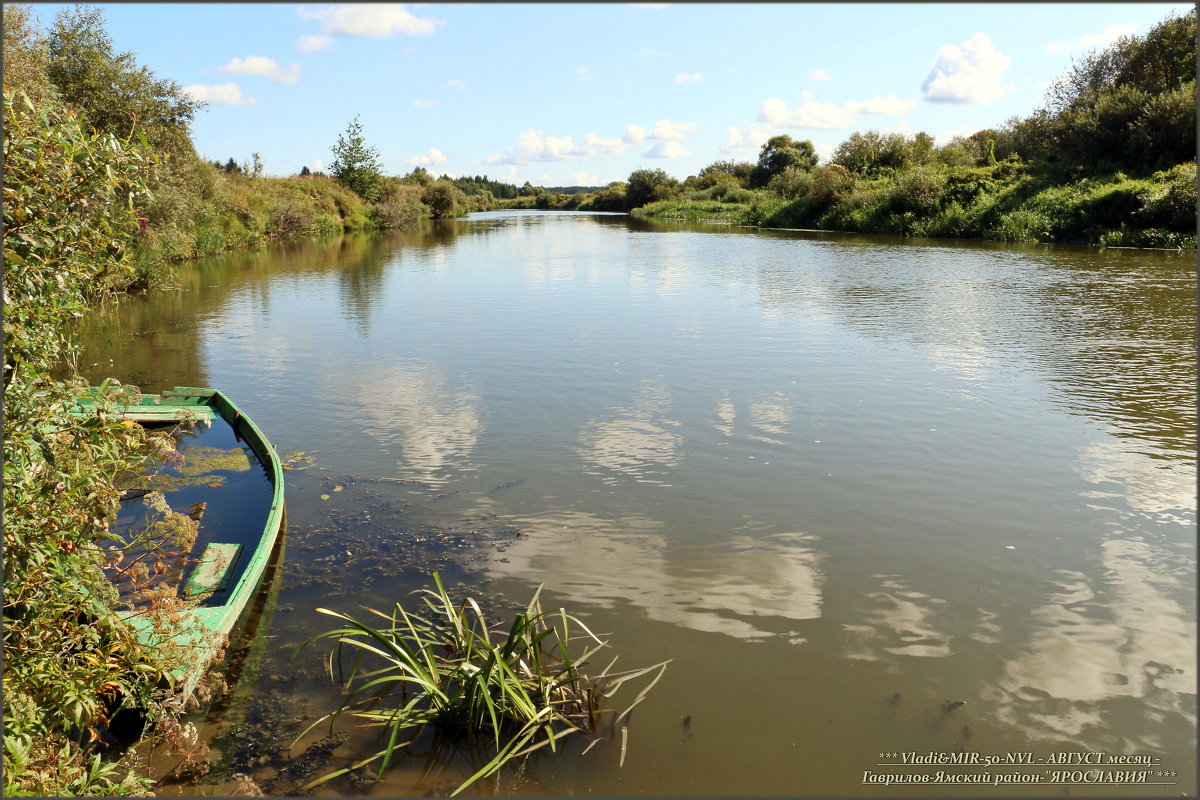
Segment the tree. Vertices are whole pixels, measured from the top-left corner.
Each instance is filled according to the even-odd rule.
[[[241,172],[241,168],[233,157],[230,157],[223,168],[226,173],[236,173]]]
[[[48,56],[46,38],[30,22],[30,6],[23,4],[5,4],[3,11],[3,83],[11,89],[23,91],[33,100],[38,101],[56,96],[56,90],[47,77]]]
[[[433,179],[424,166],[416,166],[406,175],[400,179],[403,183],[424,187],[428,187],[433,181]]]
[[[679,186],[679,182],[661,169],[639,169],[631,173],[627,181],[626,200],[629,209],[640,207],[649,203],[669,198],[675,193]]]
[[[308,177],[312,175],[312,171],[310,169],[307,165],[303,165],[301,170],[299,174],[302,177]]]
[[[150,150],[164,156],[147,175],[152,198],[145,200],[141,213],[151,227],[181,226],[201,213],[201,208],[214,190],[213,173],[196,153],[190,137],[190,124],[201,104],[193,99],[174,81],[158,78],[147,68],[138,64],[132,52],[117,52],[105,28],[102,12],[95,7],[78,6],[60,11],[47,37],[47,75],[63,104],[77,112],[88,127],[112,135],[127,145],[144,141]]]
[[[748,179],[755,165],[749,162],[737,162],[730,160],[718,160],[699,170],[698,176],[705,176],[715,173],[729,174],[742,180]]]
[[[152,149],[178,156],[195,156],[190,137],[190,124],[201,104],[193,99],[174,81],[156,78],[146,67],[138,65],[132,52],[117,53],[105,29],[102,12],[94,7],[76,6],[59,12],[48,38],[48,75],[65,104],[83,111],[87,123],[104,133],[109,133],[126,142],[144,132]]]
[[[789,167],[795,167],[806,171],[816,166],[818,159],[813,142],[806,140],[797,141],[786,135],[778,135],[768,139],[761,148],[757,164],[751,174],[751,183],[755,186],[765,186],[773,176],[781,173]]]
[[[330,166],[330,171],[337,180],[368,201],[375,202],[379,199],[382,177],[382,167],[377,149],[366,144],[358,116],[348,125],[344,135],[339,135],[337,144],[331,150],[335,158]]]
[[[1151,29],[1144,37],[1123,36],[1104,48],[1092,51],[1078,61],[1073,61],[1069,72],[1060,79],[1051,83],[1047,93],[1047,110],[1058,113],[1072,107],[1086,107],[1095,105],[1102,94],[1126,86],[1155,94],[1175,89],[1196,78],[1196,13],[1194,9],[1181,16],[1171,15]]]

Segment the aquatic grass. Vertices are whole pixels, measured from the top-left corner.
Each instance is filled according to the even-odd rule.
[[[553,752],[559,739],[577,732],[594,737],[585,752],[601,739],[601,730],[622,732],[622,762],[629,714],[661,677],[668,662],[626,672],[613,672],[615,659],[593,678],[582,669],[605,644],[584,623],[564,610],[543,611],[538,588],[524,612],[517,614],[508,629],[489,625],[478,603],[471,597],[455,604],[438,575],[434,575],[435,588],[413,592],[421,601],[420,611],[410,613],[398,602],[390,614],[366,609],[387,623],[378,628],[344,613],[323,609],[316,610],[347,624],[307,640],[296,652],[321,639],[336,640],[327,662],[329,673],[347,692],[336,710],[309,725],[296,741],[327,720],[331,731],[343,713],[386,730],[386,746],[374,755],[304,785],[305,790],[378,761],[377,778],[382,778],[398,750],[417,739],[426,725],[450,736],[442,741],[479,745],[482,737],[489,739],[496,754],[454,791],[454,796],[478,780],[496,773],[506,764],[548,746]],[[653,675],[626,709],[618,714],[604,705],[625,682]],[[581,654],[572,655],[573,645],[580,639],[587,643]],[[364,665],[372,656],[383,664],[371,670]],[[349,670],[342,669],[348,654],[353,656]]]

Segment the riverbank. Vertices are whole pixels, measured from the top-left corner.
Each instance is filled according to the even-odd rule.
[[[281,177],[250,176],[242,172],[230,172],[202,163],[196,166],[198,190],[187,212],[160,220],[146,219],[134,253],[139,276],[131,288],[145,289],[166,281],[167,265],[277,241],[336,235],[356,231],[409,229],[430,218],[459,216],[491,207],[484,197],[471,197],[446,182],[389,177],[382,179],[380,197],[376,202],[368,201],[337,180],[324,175]],[[447,195],[450,201],[439,207],[436,199]]]
[[[1196,161],[1185,163],[1138,180],[1119,174],[1087,177],[1065,183],[1054,182],[1015,160],[986,167],[920,167],[874,178],[856,178],[835,165],[815,168],[794,192],[757,191],[750,202],[739,196],[733,203],[714,199],[710,189],[699,189],[632,209],[636,217],[739,224],[767,228],[802,228],[832,231],[1015,241],[1084,243],[1093,245],[1195,250]]]

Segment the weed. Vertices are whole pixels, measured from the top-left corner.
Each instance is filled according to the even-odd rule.
[[[320,639],[333,638],[337,644],[328,661],[330,675],[343,684],[347,694],[338,709],[310,725],[299,738],[327,719],[331,730],[342,713],[386,729],[386,748],[369,757],[304,785],[306,790],[379,761],[377,777],[382,777],[398,749],[415,740],[422,729],[431,725],[454,741],[477,743],[481,736],[492,741],[496,755],[455,790],[455,795],[475,782],[500,770],[504,765],[546,746],[553,751],[559,739],[576,732],[596,737],[601,730],[621,731],[623,743],[630,713],[662,675],[668,662],[626,672],[611,672],[615,659],[594,678],[580,670],[604,645],[583,623],[563,610],[543,611],[539,602],[540,588],[507,630],[490,625],[472,597],[454,604],[436,572],[436,588],[417,591],[424,608],[410,614],[398,602],[391,614],[367,609],[388,624],[378,629],[346,614],[323,609],[316,610],[348,625],[311,638],[300,649]],[[654,676],[626,709],[618,714],[604,705],[624,683],[648,675]],[[589,650],[572,657],[572,624],[590,639]],[[348,676],[343,672],[343,656],[355,655]]]

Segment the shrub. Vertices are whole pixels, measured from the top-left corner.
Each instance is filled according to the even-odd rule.
[[[421,200],[428,209],[430,216],[436,219],[457,217],[465,213],[466,201],[465,195],[448,180],[438,180],[425,187],[421,196]]]
[[[295,201],[286,201],[271,208],[270,216],[266,231],[271,236],[281,238],[289,238],[304,235],[310,233],[315,225],[314,215],[310,207]]]
[[[126,621],[116,614],[114,592],[104,573],[109,524],[117,508],[116,474],[133,470],[154,442],[138,427],[129,428],[112,415],[75,419],[69,411],[85,388],[80,381],[55,381],[48,373],[77,358],[77,344],[67,333],[66,322],[82,313],[85,300],[129,286],[138,274],[130,254],[141,227],[129,201],[146,191],[141,175],[149,157],[108,135],[87,131],[74,113],[5,89],[3,145],[4,197],[4,526],[4,794],[144,794],[150,784],[104,762],[95,748],[103,725],[123,702],[145,708],[153,719],[166,711],[152,699],[157,685],[178,662],[140,645]]]
[[[942,192],[946,182],[944,174],[922,167],[916,167],[897,174],[888,196],[889,210],[896,214],[911,213],[921,216],[935,215],[941,204]]]
[[[1002,215],[995,226],[991,227],[985,234],[990,238],[999,239],[1007,241],[1045,241],[1052,238],[1052,223],[1043,213],[1025,208],[1020,208]]]
[[[784,199],[792,200],[809,193],[812,180],[812,170],[793,166],[789,166],[769,179],[766,188]]]
[[[1197,166],[1195,161],[1179,164],[1171,169],[1153,174],[1150,185],[1141,190],[1138,196],[1143,206],[1134,215],[1138,224],[1150,228],[1160,228],[1184,234],[1195,234],[1197,215]]]

